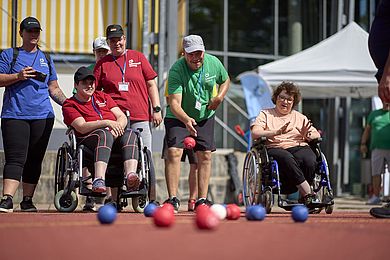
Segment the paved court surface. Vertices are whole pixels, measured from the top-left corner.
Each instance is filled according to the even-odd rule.
[[[375,219],[368,214],[369,206],[364,205],[364,201],[353,198],[336,199],[336,206],[333,214],[328,215],[323,212],[309,217],[306,223],[294,223],[288,212],[273,207],[273,214],[268,214],[263,222],[246,221],[243,212],[240,219],[236,221],[223,220],[215,231],[199,231],[194,224],[194,214],[183,211],[176,215],[174,225],[170,228],[158,228],[154,226],[152,219],[145,217],[141,214],[130,212],[120,213],[115,223],[107,226],[101,225],[96,218],[96,213],[83,213],[79,211],[72,213],[59,213],[52,209],[47,210],[48,205],[40,205],[40,213],[24,213],[0,214],[0,240],[1,250],[0,259],[114,259],[186,259],[190,260],[209,259],[330,259],[389,259],[390,229],[390,219]]]

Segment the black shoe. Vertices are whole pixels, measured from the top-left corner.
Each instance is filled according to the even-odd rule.
[[[13,202],[11,197],[7,196],[3,196],[3,197],[0,202],[0,212],[10,213],[13,212]]]
[[[94,212],[96,211],[95,202],[94,198],[89,196],[87,196],[86,199],[85,206],[84,204],[83,211],[88,212]]]
[[[116,200],[115,202],[111,196],[109,197],[107,197],[104,201],[104,205],[111,205],[117,209],[118,211],[118,212],[122,210],[122,208],[118,209],[118,203],[117,205]]]
[[[196,212],[196,208],[201,205],[205,205],[209,207],[213,204],[213,203],[206,198],[207,199],[202,198],[204,199],[198,199],[195,204],[195,210]]]
[[[167,203],[171,204],[174,208],[174,213],[178,213],[180,206],[180,200],[176,197],[171,197],[173,198],[168,198],[165,202],[164,200],[164,204]]]
[[[24,196],[22,202],[20,203],[20,207],[22,212],[37,212],[37,208],[35,206],[32,201],[32,197]]]
[[[155,200],[151,200],[149,203],[149,204],[153,204],[159,207],[160,205],[160,203],[159,202]]]
[[[371,208],[370,213],[373,216],[377,218],[390,218],[390,203],[389,203],[382,207],[379,207]]]

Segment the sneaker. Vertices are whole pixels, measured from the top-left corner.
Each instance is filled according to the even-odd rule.
[[[382,207],[376,207],[371,209],[370,212],[371,215],[377,218],[390,218],[390,203],[389,203]]]
[[[167,203],[171,204],[174,208],[174,213],[178,213],[180,206],[180,200],[176,197],[171,197],[173,198],[168,198],[165,202],[164,200],[164,204]]]
[[[381,205],[381,199],[378,197],[374,195],[367,201],[366,205]]]
[[[159,202],[155,200],[151,200],[150,202],[149,200],[149,204],[153,204],[159,207],[160,207],[160,203]]]
[[[87,195],[85,204],[82,210],[86,212],[95,212],[96,210],[95,203],[95,199],[92,197],[88,196]]]
[[[189,199],[188,202],[188,211],[194,211],[195,207],[195,204],[196,200],[194,199]]]
[[[195,211],[197,207],[201,205],[205,205],[209,207],[213,204],[213,203],[206,198],[200,198],[202,199],[198,199],[195,204],[195,209],[194,207]]]
[[[10,213],[13,212],[13,202],[11,197],[7,196],[3,196],[3,197],[0,202],[0,212]]]
[[[97,178],[99,179],[95,179],[92,184],[92,191],[98,193],[102,193],[106,192],[105,180],[101,179],[103,178]]]
[[[140,180],[137,174],[135,173],[128,173],[126,177],[126,183],[127,191],[135,191],[139,189],[140,184]]]
[[[20,204],[20,208],[22,212],[36,212],[38,211],[36,207],[35,206],[32,201],[32,197],[26,196],[24,196],[22,202]]]

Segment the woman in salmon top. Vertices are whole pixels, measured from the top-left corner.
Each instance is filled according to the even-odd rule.
[[[293,109],[301,100],[301,95],[299,89],[294,83],[288,82],[284,82],[277,87],[272,96],[272,100],[276,106],[270,109],[265,109],[260,112],[256,119],[251,125],[251,133],[254,140],[262,136],[267,137],[266,145],[269,156],[274,158],[278,163],[283,192],[292,193],[298,189],[301,196],[300,202],[309,205],[315,197],[311,190],[310,183],[312,183],[316,166],[316,156],[308,144],[309,141],[319,138],[320,134],[307,117],[301,113]]]

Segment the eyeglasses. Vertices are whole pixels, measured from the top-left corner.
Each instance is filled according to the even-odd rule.
[[[287,97],[282,95],[278,95],[278,99],[283,102],[286,101],[288,102],[286,103],[290,103],[290,104],[294,102],[294,98],[292,97]]]

